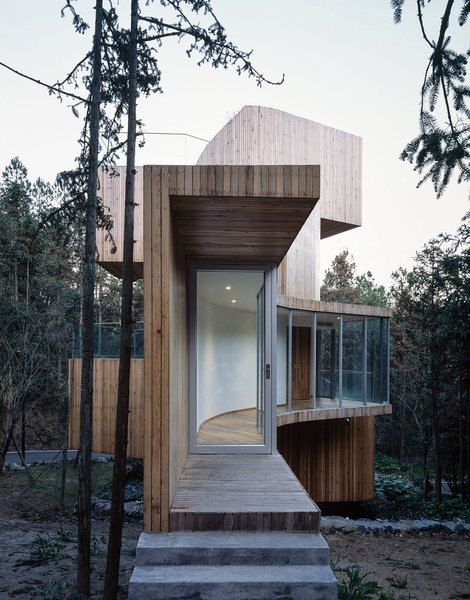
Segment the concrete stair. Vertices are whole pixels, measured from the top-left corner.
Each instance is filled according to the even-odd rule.
[[[295,533],[285,532],[211,532],[142,533],[138,543],[135,568],[130,580],[129,599],[166,600],[337,600],[336,580],[329,566],[329,548],[321,535],[304,532]]]

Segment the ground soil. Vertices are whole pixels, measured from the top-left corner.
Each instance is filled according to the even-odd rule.
[[[56,521],[39,519],[33,517],[21,518],[0,514],[0,599],[15,598],[19,599],[42,598],[49,600],[72,598],[76,575],[76,549],[75,520],[60,519]],[[92,598],[101,598],[104,580],[106,541],[108,526],[107,521],[94,519],[92,527],[93,532],[92,581]],[[128,583],[135,561],[135,547],[142,528],[141,524],[127,523],[125,527],[121,562],[119,599],[127,598]],[[60,545],[57,556],[49,558],[42,558],[31,556],[38,535],[45,537]],[[65,532],[67,538],[71,534],[70,540],[64,542],[57,532]]]
[[[24,471],[8,472],[0,478],[0,599],[19,599],[42,598],[48,600],[57,600],[74,597],[76,549],[76,519],[73,508],[76,491],[76,471],[68,465],[65,510],[60,509],[60,465],[31,467],[30,476],[37,481],[32,485],[29,477]],[[470,541],[468,537],[438,534],[382,534],[336,533],[323,532],[331,548],[332,563],[338,579],[346,579],[345,568],[357,563],[362,574],[369,573],[367,580],[376,581],[382,586],[383,600],[470,600]],[[93,522],[92,563],[92,598],[100,598],[102,593],[108,523],[105,519],[94,518]],[[126,598],[128,582],[135,562],[135,546],[142,528],[141,521],[128,521],[124,527],[120,582],[120,599]],[[94,468],[94,486],[96,492],[110,480],[111,466],[97,464]],[[43,554],[56,552],[55,556],[41,557],[34,553],[43,539]]]
[[[358,565],[362,574],[369,573],[365,581],[377,581],[382,588],[384,599],[411,600],[459,600],[470,599],[470,539],[464,536],[439,534],[397,534],[323,533],[330,547],[330,555],[335,574],[340,581],[346,581],[347,577],[344,569],[354,564]]]

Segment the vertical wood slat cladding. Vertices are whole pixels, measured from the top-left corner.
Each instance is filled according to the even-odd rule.
[[[319,247],[320,239],[331,236],[361,225],[362,217],[362,142],[361,138],[327,126],[271,108],[258,106],[246,106],[225,125],[206,146],[197,163],[203,165],[258,165],[290,165],[294,165],[301,177],[305,164],[319,164],[321,169],[321,182],[320,201],[299,233],[279,267],[278,293],[299,298],[320,299],[320,280]],[[284,178],[286,190],[291,190],[292,195],[296,196],[296,170],[291,181]]]
[[[113,225],[111,232],[114,242],[109,237],[108,232],[102,229],[97,229],[97,261],[105,263],[122,263],[123,243],[125,183],[126,167],[115,167],[110,171],[100,170],[99,175],[100,188],[98,193],[102,200],[105,212],[112,217]],[[144,259],[143,254],[143,167],[137,167],[135,178],[134,242],[134,263],[142,263]]]
[[[305,422],[279,427],[277,428],[278,449],[303,486],[315,502],[360,501],[373,498],[374,490],[375,416]]]
[[[300,173],[293,167],[266,166],[261,168],[220,166],[150,166],[144,168],[144,387],[145,391],[144,450],[144,526],[147,531],[169,531],[169,509],[188,450],[188,374],[185,266],[186,258],[209,258],[223,262],[257,262],[264,260],[275,263],[282,258],[317,201],[320,188],[319,166],[306,165]]]
[[[362,140],[357,136],[276,109],[259,106],[246,106],[225,125],[206,146],[198,161],[197,165],[294,165],[319,164],[322,172],[320,212],[321,218],[343,224],[345,229],[361,225],[362,180]],[[285,183],[288,187],[291,183],[285,179]]]
[[[93,430],[92,445],[93,451],[114,454],[115,427],[115,407],[117,396],[117,391],[119,359],[95,359],[94,364],[93,404],[92,425]],[[128,455],[137,458],[142,458],[144,453],[142,432],[144,428],[143,359],[131,359],[130,389],[130,406]],[[79,425],[81,370],[81,359],[69,359],[69,390],[70,408],[69,431],[69,447],[74,448],[79,448]]]

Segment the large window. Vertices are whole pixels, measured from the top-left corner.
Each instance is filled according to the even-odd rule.
[[[278,407],[282,410],[300,410],[304,408],[327,408],[343,406],[358,406],[370,403],[388,403],[389,318],[294,310],[278,307],[277,359],[278,363],[277,388]]]
[[[191,452],[206,452],[269,451],[272,437],[270,397],[271,353],[270,349],[272,313],[272,282],[270,270],[261,268],[234,269],[195,268],[193,275],[192,293],[191,342]]]

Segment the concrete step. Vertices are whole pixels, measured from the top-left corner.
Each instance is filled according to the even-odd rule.
[[[295,566],[291,565],[239,565],[235,566],[221,565],[212,566],[208,565],[198,566],[177,565],[173,566],[139,566],[135,568],[130,581],[129,592],[129,600],[196,600],[337,600],[337,584],[331,569],[325,565],[320,566],[306,565]]]
[[[329,548],[321,535],[302,532],[297,533],[277,532],[256,533],[248,532],[174,532],[172,533],[142,533],[137,546],[136,561],[137,566],[193,565],[329,565]]]

